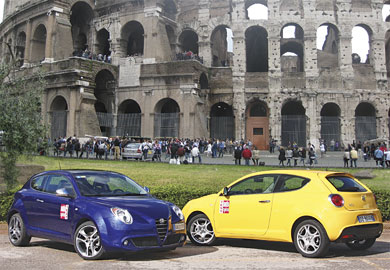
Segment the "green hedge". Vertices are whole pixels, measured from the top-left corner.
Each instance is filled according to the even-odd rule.
[[[151,193],[157,198],[171,202],[182,208],[189,200],[207,195],[218,192],[220,190],[215,190],[208,188],[189,188],[185,186],[179,185],[167,185],[158,187],[151,190]],[[377,197],[378,202],[378,206],[381,212],[384,221],[390,221],[390,192],[386,192],[377,190],[373,190],[373,191]],[[7,212],[11,205],[13,201],[13,195],[16,190],[9,193],[0,195],[0,221],[4,221],[6,218]]]

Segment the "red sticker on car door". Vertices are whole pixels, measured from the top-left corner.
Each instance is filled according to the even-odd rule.
[[[69,205],[65,204],[61,204],[60,213],[60,219],[64,220],[68,220]]]
[[[221,200],[220,203],[220,208],[219,213],[224,214],[229,214],[230,202],[229,200]]]

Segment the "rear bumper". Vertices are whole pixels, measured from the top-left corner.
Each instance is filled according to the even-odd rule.
[[[348,242],[352,240],[361,240],[380,237],[383,231],[383,224],[381,223],[379,224],[374,224],[355,226],[349,227],[344,229],[340,236],[336,241],[337,242]]]

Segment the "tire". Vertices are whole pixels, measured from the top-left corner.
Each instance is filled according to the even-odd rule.
[[[31,240],[31,236],[27,235],[26,230],[23,219],[22,218],[19,213],[14,213],[11,217],[8,224],[8,234],[10,242],[15,246],[27,246]]]
[[[74,247],[79,256],[86,260],[94,260],[101,259],[105,253],[101,241],[99,232],[96,226],[93,222],[89,221],[88,222],[82,223],[76,230],[74,237]]]
[[[314,220],[305,220],[298,224],[294,232],[294,244],[298,252],[304,257],[312,258],[321,257],[325,256],[328,251],[330,243],[329,239],[325,230],[322,225],[318,222]]]
[[[346,244],[350,249],[355,250],[365,250],[373,246],[376,240],[376,238],[371,238],[367,239],[361,240],[356,240],[348,242],[346,242]]]
[[[216,239],[212,225],[210,221],[206,215],[202,214],[197,214],[199,215],[196,215],[190,219],[187,225],[187,234],[193,244],[201,246],[207,246],[212,245],[215,241]]]

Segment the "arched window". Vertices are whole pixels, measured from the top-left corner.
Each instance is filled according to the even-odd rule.
[[[212,67],[221,67],[230,66],[232,59],[233,45],[232,32],[230,28],[224,25],[216,27],[211,36],[211,41],[212,63]]]
[[[131,21],[126,24],[122,29],[122,48],[125,53],[125,56],[140,56],[144,54],[144,29],[142,25],[138,22],[136,21]]]
[[[246,0],[245,3],[246,18],[250,20],[268,20],[268,5],[267,0]]]
[[[317,30],[317,65],[319,69],[324,68],[337,68],[339,65],[339,56],[340,38],[338,29],[334,25],[330,24],[322,24]]]
[[[363,25],[358,25],[353,28],[352,33],[352,63],[355,64],[366,63],[370,63],[370,53],[371,31],[367,26]]]
[[[303,29],[299,25],[293,24],[287,24],[282,28],[281,39],[281,47],[280,51],[281,57],[281,68],[282,72],[304,72],[304,36]]]
[[[199,80],[200,89],[209,89],[209,84],[207,76],[205,73],[202,73]]]
[[[141,136],[141,109],[139,105],[136,101],[132,100],[126,100],[122,102],[118,109],[117,131],[117,135],[126,136]]]
[[[51,138],[53,139],[61,137],[65,137],[67,134],[67,116],[68,106],[66,100],[61,96],[57,96],[53,101],[50,107],[51,115]]]
[[[247,72],[268,72],[269,65],[268,64],[268,35],[267,31],[263,28],[258,26],[252,26],[246,30],[245,34],[246,50],[246,60]]]
[[[47,31],[46,33],[46,28],[45,26],[41,24],[36,29],[33,34],[32,47],[31,52],[32,50],[31,57],[31,61],[34,63],[43,61],[45,59],[46,39]]]
[[[219,102],[221,103],[214,104],[211,109],[210,114],[210,137],[212,138],[225,140],[234,138],[234,124],[235,122],[232,107],[227,104],[223,102]]]
[[[104,28],[97,32],[97,54],[101,54],[104,56],[108,56],[111,54],[110,47],[110,42],[109,44],[110,37],[110,33]]]
[[[247,106],[246,115],[247,119],[246,124],[246,138],[250,140],[259,150],[269,150],[269,111],[268,107],[266,103],[260,100],[254,100]]]
[[[282,145],[285,146],[291,145],[296,142],[299,146],[306,146],[306,114],[305,116],[306,111],[301,102],[299,101],[289,101],[283,106],[281,114],[282,114]]]
[[[97,100],[95,104],[95,108],[98,118],[101,131],[103,135],[109,136],[111,132],[111,128],[113,127],[113,113],[112,115],[113,110],[112,105],[114,101],[113,93],[115,90],[115,85],[116,83],[114,75],[108,70],[102,70],[98,72],[95,78],[95,83],[96,87],[94,93]]]
[[[73,45],[74,55],[80,55],[80,52],[84,51],[88,48],[90,51],[89,45],[91,30],[91,23],[93,19],[94,15],[91,6],[86,3],[81,1],[76,3],[72,6],[71,11],[70,21],[72,26],[71,29],[73,41]]]
[[[375,139],[377,138],[376,111],[372,104],[365,102],[361,102],[357,107],[355,111],[355,134],[357,142],[363,142],[367,140]]]
[[[180,45],[181,49],[181,52],[187,52],[191,51],[192,53],[197,54],[199,53],[198,42],[198,36],[194,31],[190,30],[184,30],[181,34],[179,38]]]
[[[155,107],[154,122],[154,138],[165,137],[179,138],[180,116],[180,107],[174,99],[166,98],[161,100],[157,103]]]
[[[335,142],[340,142],[341,138],[341,129],[340,118],[341,112],[340,108],[337,104],[333,103],[328,103],[323,106],[323,107],[321,111],[321,139],[325,140],[326,141],[328,145],[335,145]]]
[[[16,59],[18,62],[18,66],[22,66],[24,62],[25,51],[26,41],[26,36],[25,32],[20,32],[18,35],[16,45]]]
[[[388,22],[390,22],[390,4],[384,4],[383,7],[382,11],[383,21]]]

